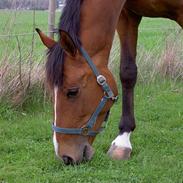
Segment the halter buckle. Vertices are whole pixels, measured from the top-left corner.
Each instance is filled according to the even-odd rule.
[[[118,96],[113,96],[112,99],[114,102],[117,102],[119,98]]]
[[[81,131],[81,135],[86,136],[88,135],[89,129],[88,127],[83,127]]]
[[[99,75],[98,77],[97,75],[97,83],[102,86],[103,85],[106,83],[106,79],[103,75]]]

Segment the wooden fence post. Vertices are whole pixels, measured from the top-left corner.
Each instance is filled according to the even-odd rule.
[[[53,33],[55,26],[55,16],[56,4],[56,0],[49,0],[49,10],[48,21],[48,25],[49,37],[54,38],[54,31]]]

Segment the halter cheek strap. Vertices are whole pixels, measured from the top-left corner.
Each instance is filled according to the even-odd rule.
[[[102,88],[104,92],[104,96],[102,98],[99,104],[94,112],[91,116],[87,123],[84,127],[80,128],[61,128],[54,125],[54,123],[52,124],[52,128],[55,132],[63,134],[81,135],[86,136],[95,136],[102,131],[103,128],[100,128],[100,129],[96,131],[92,130],[95,125],[97,118],[100,113],[108,100],[117,101],[118,97],[119,96],[114,96],[114,94],[110,87],[106,81],[106,78],[102,75],[101,75],[93,62],[88,54],[84,49],[85,48],[81,47],[80,50],[81,53],[90,67],[96,77],[97,82]],[[106,114],[106,118],[105,121],[107,121],[106,119],[108,118],[109,112]]]

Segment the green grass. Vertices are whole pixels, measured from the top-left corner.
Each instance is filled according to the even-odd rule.
[[[50,120],[52,117],[52,113],[49,107],[41,108],[30,113],[25,111],[20,113],[8,120],[0,119],[0,182],[16,182],[20,183],[29,182],[87,182],[107,182],[105,183],[114,182],[150,182],[179,183],[183,182],[182,172],[183,168],[183,122],[183,110],[182,106],[183,100],[183,88],[181,83],[162,82],[144,87],[144,85],[138,85],[136,89],[135,100],[135,107],[137,122],[137,127],[132,136],[133,152],[131,159],[128,161],[114,161],[107,157],[106,152],[111,142],[118,133],[118,123],[121,111],[120,102],[113,107],[107,128],[105,132],[98,136],[94,144],[95,152],[94,158],[88,163],[73,167],[71,166],[65,166],[56,159],[54,153],[51,136],[51,131]]]
[[[150,50],[154,49],[155,46],[164,48],[163,47],[165,43],[165,39],[169,36],[173,34],[175,34],[176,31],[181,29],[179,25],[175,22],[171,20],[167,19],[159,18],[153,18],[155,19],[149,18],[143,18],[141,23],[139,27],[139,32],[138,47],[140,46],[146,49],[146,50]]]
[[[172,29],[179,30],[179,26],[174,22],[170,20],[159,18],[161,19],[154,19],[144,18],[140,25],[139,40],[138,44],[148,50],[151,50],[154,46],[162,44],[163,47],[164,43],[164,40],[168,35],[172,33]],[[0,35],[29,33],[33,32],[32,24],[33,20],[33,11],[14,11],[0,10]],[[5,53],[12,53],[7,55],[14,60],[18,57],[17,42],[16,37],[0,37],[1,42],[0,47],[1,52],[0,53],[0,59],[7,54]],[[40,28],[42,30],[47,31],[48,27],[48,11],[36,11],[35,16],[35,26]],[[30,52],[31,47],[32,35],[28,35],[26,36],[19,36],[20,44],[22,48],[23,59],[26,60]],[[45,49],[37,35],[35,33],[34,54],[34,61],[41,60]],[[61,12],[56,12],[56,24],[58,24],[58,20]]]
[[[133,183],[138,182],[147,183],[151,182],[178,183],[183,183],[182,169],[183,170],[183,107],[183,90],[182,83],[177,82],[163,81],[146,84],[138,83],[135,95],[135,110],[137,122],[137,127],[132,136],[133,152],[131,159],[128,161],[112,161],[106,154],[111,142],[118,133],[118,124],[121,112],[121,99],[113,108],[106,131],[97,137],[94,146],[96,152],[91,162],[75,167],[69,166],[65,166],[55,158],[51,136],[52,136],[51,127],[52,112],[51,105],[47,103],[43,105],[43,97],[39,97],[40,93],[36,94],[32,93],[21,108],[13,108],[7,104],[0,104],[0,182],[19,183],[32,182],[63,182],[87,182],[101,183],[122,182]],[[163,47],[165,44],[164,40],[169,34],[173,34],[171,28],[180,29],[176,23],[169,20],[161,19],[154,19],[144,18],[140,26],[138,47],[142,47],[149,52],[156,46]],[[13,24],[9,23],[15,15],[15,12],[5,11],[0,11],[0,34],[7,34],[11,33],[16,34],[33,31],[32,26],[32,11],[27,11],[17,12],[15,20]],[[7,55],[10,61],[17,59],[19,55],[17,51],[17,42],[15,38],[4,38],[0,37],[0,59]],[[32,35],[24,37],[19,37],[24,60],[29,59]],[[36,11],[36,26],[43,30],[47,30],[47,11]],[[42,62],[45,49],[36,34],[35,40],[34,61],[41,60]],[[57,23],[58,21],[59,13],[57,13]]]
[[[34,32],[33,27],[33,12],[31,11],[16,11],[0,10],[0,35],[16,35],[16,34],[20,35],[26,33],[30,33]],[[15,36],[11,37],[2,37],[0,36],[0,50],[2,50],[0,53],[0,59],[4,56],[5,56],[8,51],[10,59],[14,59],[13,60],[19,55],[17,47],[17,40]],[[35,14],[35,27],[37,27],[44,31],[48,31],[48,12],[46,11],[36,11]],[[26,59],[30,53],[31,47],[32,38],[32,34],[24,36],[18,36],[20,44],[23,57],[23,60],[27,60]],[[36,61],[42,59],[42,55],[44,55],[45,48],[41,43],[39,38],[37,34],[35,34],[34,49],[34,61]],[[58,20],[60,13],[56,13],[56,23],[58,23]]]

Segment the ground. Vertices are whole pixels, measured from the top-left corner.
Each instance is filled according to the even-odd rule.
[[[137,127],[132,136],[133,153],[131,159],[127,161],[112,161],[106,154],[111,142],[118,133],[118,123],[120,115],[120,108],[121,103],[119,102],[113,107],[106,130],[98,136],[94,144],[95,154],[91,162],[86,163],[76,167],[69,166],[65,166],[56,159],[54,153],[51,136],[51,120],[52,113],[49,107],[45,106],[44,110],[40,109],[34,112],[22,113],[12,117],[12,121],[8,118],[0,119],[0,182],[17,182],[21,183],[27,182],[87,182],[107,182],[105,183],[114,182],[163,182],[165,183],[170,182],[174,183],[183,182],[182,172],[183,166],[183,123],[183,110],[182,106],[183,100],[183,89],[181,83],[176,84],[168,82],[164,82],[160,84],[146,86],[138,85],[136,89],[135,100],[137,123]]]
[[[139,65],[140,71],[139,78],[144,77],[139,80],[135,91],[135,110],[137,127],[132,135],[131,142],[132,140],[133,151],[131,159],[127,161],[113,161],[105,154],[118,133],[118,124],[121,112],[121,100],[113,107],[106,130],[96,138],[94,145],[95,150],[95,154],[93,158],[90,162],[76,166],[65,166],[55,158],[54,150],[52,142],[52,133],[51,129],[52,113],[52,108],[49,102],[42,104],[42,96],[33,94],[31,100],[22,106],[22,109],[15,109],[0,103],[0,182],[4,183],[47,182],[54,183],[59,182],[109,183],[114,182],[118,183],[121,182],[134,183],[138,182],[147,183],[151,182],[172,183],[183,183],[183,178],[182,174],[183,166],[183,102],[183,89],[182,80],[162,77],[155,77],[153,74],[154,79],[148,82],[145,72],[147,70]],[[174,22],[161,19],[152,20],[145,18],[142,23],[140,29],[138,47],[145,49],[145,51],[152,53],[152,50],[156,47],[163,49],[164,45],[164,39],[173,32],[170,28],[180,29]],[[14,24],[7,25],[15,14],[14,12],[0,11],[0,34],[32,32],[32,12],[17,12]],[[12,62],[17,55],[14,51],[17,45],[16,37],[6,38],[0,37],[1,44],[0,45],[0,59],[6,53]],[[36,25],[42,29],[47,31],[47,12],[36,12]],[[28,51],[30,51],[32,36],[19,37],[23,55],[27,56]],[[36,36],[34,55],[41,62],[44,48]],[[138,53],[138,58],[143,62],[141,54],[141,49]],[[148,73],[152,70],[150,66]],[[154,64],[157,60],[153,59]]]

